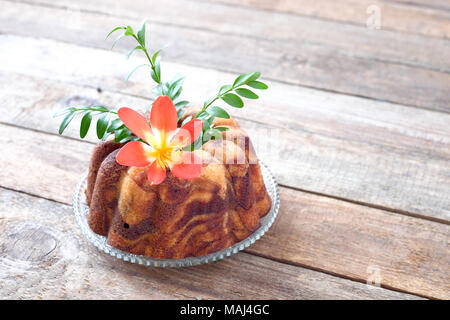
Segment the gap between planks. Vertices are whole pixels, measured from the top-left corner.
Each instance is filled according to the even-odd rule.
[[[391,2],[402,4],[408,6],[415,6],[423,8],[430,8],[439,10],[450,11],[450,4],[446,4],[441,0],[386,0],[381,0],[384,2],[393,1]]]
[[[364,284],[367,284],[367,280],[361,279],[362,278],[348,276],[333,272],[329,270],[312,266],[305,264],[294,262],[287,259],[274,258],[257,252],[247,251],[243,251],[257,256],[275,261],[281,263],[294,266],[300,267],[322,273],[327,274],[331,276],[342,278],[347,280]],[[400,289],[389,285],[382,284],[378,287],[388,290],[404,294],[415,295],[424,299],[437,300],[435,297],[429,296],[425,294],[415,293]]]

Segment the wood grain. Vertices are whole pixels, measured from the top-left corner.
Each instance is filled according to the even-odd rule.
[[[214,299],[414,299],[418,297],[387,290],[339,278],[322,273],[273,261],[244,253],[239,254],[222,261],[202,266],[179,269],[163,269],[142,267],[121,261],[102,253],[84,239],[74,222],[70,206],[0,188],[0,298],[5,299]]]
[[[295,41],[277,41],[275,47],[273,41],[251,38],[244,38],[240,35],[224,33],[220,35],[214,32],[181,26],[157,24],[150,24],[153,47],[158,48],[170,42],[171,48],[165,52],[165,57],[170,60],[228,71],[239,72],[243,70],[259,70],[269,78],[295,84],[394,102],[437,110],[449,111],[450,96],[448,89],[450,82],[450,73],[427,69],[422,67],[370,59],[358,55],[359,50],[350,52],[333,47],[314,43],[305,42],[300,45]],[[121,18],[95,13],[85,12],[78,14],[66,10],[8,2],[2,2],[2,10],[0,14],[0,32],[29,36],[37,36],[101,48],[109,47],[109,43],[101,41],[112,26],[135,22],[135,19]],[[125,41],[118,44],[117,49],[124,51],[130,48],[130,43]],[[449,50],[446,42],[440,53],[448,61]],[[341,42],[349,40],[344,37]],[[391,39],[390,44],[397,43]]]
[[[436,298],[449,299],[450,295],[450,226],[417,219],[332,199],[324,198],[288,189],[282,190],[280,215],[272,230],[268,231],[267,238],[253,246],[246,251],[283,261],[310,266],[319,270],[326,270],[353,279],[361,279],[363,274],[381,277],[381,285]]]
[[[402,5],[393,1],[361,0],[342,0],[338,1],[316,0],[302,0],[300,5],[297,0],[209,0],[207,1],[232,5],[246,6],[255,9],[260,9],[283,12],[336,21],[347,24],[355,24],[366,28],[369,15],[367,11],[370,6],[377,6],[380,10],[381,16],[381,28],[395,31],[419,34],[432,37],[450,38],[450,13],[439,9],[439,6],[430,7],[425,9],[421,6]],[[429,5],[431,1],[423,1],[423,5]],[[444,1],[435,0],[442,6]],[[411,0],[405,0],[405,4],[410,4]]]
[[[448,285],[449,259],[449,251],[448,247],[450,226],[369,208],[283,188],[282,187],[280,215],[268,237],[264,237],[250,252],[291,263],[327,271],[334,275],[343,276],[366,283],[369,268],[378,267],[381,274],[381,285],[386,287],[435,298],[448,298],[450,294]],[[1,186],[65,203],[70,203],[73,189],[82,173],[87,168],[92,144],[0,124],[0,134],[4,137],[21,137],[21,139],[7,139],[1,147],[9,152],[0,154],[0,160],[5,169],[0,172]]]
[[[443,221],[448,221],[450,217],[450,136],[450,115],[329,93],[270,82],[270,89],[262,93],[259,101],[251,102],[242,110],[228,110],[239,118],[242,125],[250,134],[261,159],[268,163],[283,185],[359,202]],[[150,82],[147,73],[137,73],[132,82],[124,82],[123,78],[132,67],[142,62],[138,57],[122,65],[123,57],[118,54],[45,40],[6,36],[0,36],[0,60],[7,62],[0,66],[0,70],[5,72],[0,79],[0,95],[4,97],[0,109],[5,111],[1,121],[8,123],[55,133],[61,120],[52,118],[53,113],[66,106],[101,103],[111,106],[130,106],[143,109],[150,101],[137,96],[150,96]],[[225,82],[234,80],[231,74],[190,67],[178,64],[165,63],[162,71],[168,74],[182,73],[187,76],[183,98],[199,104]],[[70,136],[77,137],[78,125],[71,125],[68,132]],[[72,55],[71,65],[64,64],[66,55]],[[58,83],[62,81],[83,85],[70,85]],[[111,91],[124,92],[126,96]],[[18,59],[10,59],[14,54]]]
[[[110,16],[136,20],[135,26],[143,19],[143,14],[151,11],[149,22],[160,25],[171,25],[214,32],[220,38],[225,34],[237,35],[243,38],[247,37],[265,42],[270,41],[277,44],[277,50],[283,50],[286,41],[291,45],[295,44],[300,51],[307,43],[334,48],[345,54],[364,59],[390,62],[416,66],[450,72],[450,41],[381,30],[371,30],[365,27],[338,24],[334,22],[312,19],[308,17],[286,15],[275,12],[257,11],[243,7],[224,5],[206,1],[198,2],[190,0],[166,0],[163,7],[158,0],[136,0],[130,3],[117,1],[113,5],[107,0],[92,1],[82,0],[75,2],[68,0],[61,0],[56,3],[50,0],[31,0],[31,3],[63,9],[71,9],[73,13],[83,15],[85,11],[101,13]],[[450,29],[450,14],[445,24]],[[424,47],[434,48],[432,50],[423,50]],[[346,7],[337,3],[333,6]],[[295,7],[302,7],[296,3]],[[365,15],[365,8],[361,11]],[[153,33],[153,29],[148,30]]]
[[[391,1],[399,3],[403,3],[407,5],[420,7],[421,8],[434,8],[440,10],[445,10],[450,11],[450,4],[448,1],[436,0],[382,0],[385,1]]]
[[[61,299],[65,298],[212,299],[271,299],[413,299],[419,297],[450,299],[450,114],[450,40],[450,7],[439,1],[412,0],[370,1],[381,10],[381,30],[366,28],[368,0],[344,0],[337,4],[306,0],[300,5],[294,1],[170,0],[164,2],[137,0],[130,3],[80,0],[76,3],[65,0],[55,3],[48,0],[0,1],[0,97],[1,170],[0,178],[0,298]],[[55,133],[60,119],[50,118],[56,110],[66,106],[101,104],[142,108],[151,102],[149,76],[141,72],[126,84],[122,78],[142,58],[134,58],[124,64],[122,55],[104,51],[110,44],[100,41],[115,24],[136,24],[146,15],[152,18],[149,31],[152,49],[168,43],[172,46],[164,53],[163,78],[179,72],[188,76],[184,96],[197,105],[226,82],[233,82],[233,72],[260,70],[267,78],[271,89],[238,113],[239,122],[250,134],[260,156],[271,168],[285,187],[281,188],[281,210],[274,226],[261,240],[244,252],[218,263],[188,269],[151,269],[121,262],[100,252],[83,239],[74,222],[69,205],[74,186],[87,166],[95,138],[93,131],[83,143],[77,136],[78,118],[62,138]],[[117,47],[120,52],[128,50],[132,43],[126,41]],[[366,282],[380,284],[383,288],[368,286]]]

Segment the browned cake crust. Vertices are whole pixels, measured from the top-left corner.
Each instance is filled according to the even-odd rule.
[[[125,251],[157,258],[180,258],[205,255],[228,247],[246,238],[259,227],[261,218],[270,210],[271,202],[265,187],[257,158],[247,134],[240,128],[234,119],[215,119],[215,124],[222,126],[229,126],[229,130],[223,133],[223,140],[212,140],[203,145],[202,149],[194,152],[203,159],[203,167],[201,176],[194,180],[179,179],[168,172],[166,180],[159,185],[151,186],[146,177],[146,168],[128,167],[121,166],[114,159],[121,145],[111,141],[100,142],[95,148],[92,156],[86,194],[90,208],[88,220],[92,230],[98,234],[106,236],[110,245]],[[195,112],[196,108],[189,108],[184,117]]]
[[[90,206],[92,196],[98,171],[104,159],[113,151],[121,147],[122,144],[114,142],[114,140],[109,140],[105,141],[100,141],[95,148],[91,157],[91,160],[89,170],[87,188],[85,191],[87,203]]]

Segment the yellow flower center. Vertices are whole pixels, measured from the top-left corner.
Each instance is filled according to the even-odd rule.
[[[163,148],[157,148],[155,149],[155,153],[156,161],[158,161],[159,166],[163,168],[167,169],[170,163],[172,162],[174,153],[174,147],[165,147]]]
[[[165,132],[159,132],[159,139],[152,135],[148,135],[145,140],[153,147],[153,151],[149,151],[149,156],[155,158],[157,162],[160,167],[165,169],[169,168],[170,163],[176,162],[181,159],[181,152],[182,146],[175,142],[171,143],[167,141]]]

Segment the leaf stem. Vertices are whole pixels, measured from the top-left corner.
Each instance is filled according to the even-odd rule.
[[[135,34],[133,32],[133,35],[132,35],[135,39],[141,46],[147,58],[150,63],[150,65],[156,77],[156,82],[159,84],[161,84],[161,80],[158,73],[156,72],[156,68],[152,60],[149,55],[146,46],[145,48],[145,43],[141,43]],[[164,87],[162,84],[161,87],[163,95],[164,95]]]
[[[118,115],[116,111],[108,110],[106,110],[108,111],[96,109],[95,107],[85,107],[83,108],[73,108],[73,112],[84,111],[90,111],[104,113],[110,113]]]
[[[221,93],[218,93],[214,99],[212,100],[202,108],[202,111],[206,111],[206,109],[216,101],[221,98],[221,97],[234,90],[244,85],[246,83],[239,85],[235,87],[233,86],[229,89]]]

